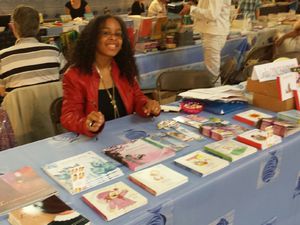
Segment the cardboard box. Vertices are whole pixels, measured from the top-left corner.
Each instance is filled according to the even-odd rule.
[[[267,109],[276,112],[278,112],[293,109],[295,108],[295,103],[294,98],[289,99],[284,101],[280,101],[279,98],[276,98],[258,93],[253,93],[253,105],[262,108]]]
[[[276,98],[279,100],[279,89],[277,86],[277,81],[275,80],[270,81],[260,82],[257,80],[251,80],[250,77],[247,81],[247,91],[256,93],[271,97]]]

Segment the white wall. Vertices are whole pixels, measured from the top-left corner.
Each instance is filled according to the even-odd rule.
[[[48,18],[52,18],[60,14],[64,14],[64,6],[67,1],[68,0],[13,0],[0,0],[0,14],[11,14],[15,6],[22,4],[30,5],[36,8],[36,9],[44,14],[48,15]],[[127,13],[131,6],[134,0],[86,0],[89,4],[94,12],[101,15],[104,11],[104,8],[107,7],[110,9],[113,14],[122,14]],[[146,7],[152,0],[145,0]]]

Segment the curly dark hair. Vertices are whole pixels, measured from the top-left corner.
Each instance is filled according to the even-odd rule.
[[[138,76],[138,69],[135,60],[133,51],[131,47],[128,35],[126,26],[123,20],[119,17],[111,15],[105,15],[103,16],[99,16],[90,21],[88,25],[84,29],[79,36],[78,40],[76,42],[71,58],[71,65],[78,67],[83,74],[91,74],[93,65],[95,61],[97,45],[101,28],[105,25],[105,23],[108,19],[112,18],[118,21],[121,27],[123,43],[121,49],[118,53],[114,58],[120,70],[122,76],[126,77],[129,83],[133,84],[134,78]]]

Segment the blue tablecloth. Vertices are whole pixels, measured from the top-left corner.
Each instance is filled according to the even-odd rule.
[[[204,69],[203,56],[203,49],[201,44],[189,46],[179,47],[174,49],[156,52],[144,54],[136,54],[135,56],[139,71],[140,75],[140,85],[142,89],[154,89],[156,86],[156,79],[158,75],[162,72],[171,70],[186,69]],[[240,51],[241,44],[247,43],[247,39],[244,37],[240,38],[234,39],[227,41],[225,46],[222,51],[222,58],[224,59],[229,56],[233,56],[236,55],[236,51]],[[246,52],[240,52],[243,54]]]
[[[148,132],[157,132],[156,123],[165,119],[174,117],[178,114],[172,113],[168,114],[162,113],[159,118],[150,119],[141,118],[135,115],[124,117],[107,123],[104,130],[97,138],[90,139],[69,133],[0,152],[0,172],[4,172],[17,169],[25,165],[30,165],[43,177],[50,183],[56,187],[61,198],[97,225],[107,224],[116,225],[172,225],[263,225],[300,225],[300,153],[299,148],[300,142],[299,133],[284,139],[283,143],[263,151],[258,152],[248,157],[232,163],[224,169],[206,177],[201,177],[173,164],[174,159],[197,149],[203,149],[203,145],[213,141],[208,138],[201,142],[196,141],[190,142],[190,146],[177,153],[175,157],[165,160],[163,164],[189,177],[189,182],[160,196],[155,197],[129,181],[127,177],[130,172],[125,166],[120,166],[125,175],[109,182],[98,186],[85,192],[97,189],[118,181],[123,181],[142,194],[148,199],[148,204],[110,222],[106,222],[91,209],[80,200],[81,194],[71,195],[43,172],[41,168],[45,164],[91,150],[105,157],[101,150],[106,147],[123,142],[124,132],[129,129],[142,130]],[[7,225],[6,216],[1,216],[0,224]],[[236,123],[232,119],[233,113],[222,117]],[[202,112],[201,116],[211,116],[207,112]],[[167,219],[166,223],[161,222],[163,216]]]

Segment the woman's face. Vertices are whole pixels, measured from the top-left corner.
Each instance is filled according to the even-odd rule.
[[[70,0],[71,4],[77,4],[81,2],[81,0],[71,0],[71,2]]]
[[[107,19],[104,25],[101,29],[99,33],[99,36],[97,46],[97,54],[101,56],[112,57],[116,56],[121,49],[123,41],[122,38],[122,32],[121,27],[119,23],[116,19],[112,18],[108,18],[110,19]]]

